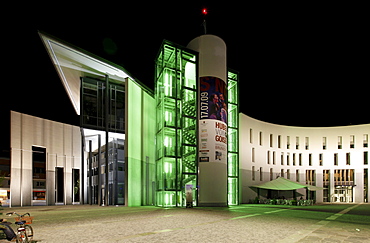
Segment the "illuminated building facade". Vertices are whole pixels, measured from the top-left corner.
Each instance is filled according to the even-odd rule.
[[[3,205],[18,206],[68,204],[124,205],[129,206],[153,205],[164,207],[221,206],[236,205],[253,201],[258,194],[252,187],[280,176],[294,181],[324,188],[308,195],[303,191],[297,191],[304,197],[314,198],[318,202],[368,202],[369,198],[369,144],[370,125],[318,128],[282,126],[256,120],[239,112],[239,73],[226,67],[226,45],[218,36],[203,35],[192,40],[187,47],[163,40],[155,62],[154,91],[146,87],[124,69],[103,59],[48,35],[40,33],[41,38],[80,121],[79,127],[12,111],[10,117],[10,158],[0,157],[1,174],[4,178],[0,187],[0,199]],[[260,190],[260,198],[275,197],[274,192]]]
[[[238,133],[238,73],[230,70],[224,73],[227,90],[224,95],[228,100],[226,109],[229,123],[227,130],[228,139],[225,143],[224,162],[224,169],[219,177],[215,174],[207,174],[199,168],[204,164],[211,165],[210,160],[216,156],[212,153],[206,161],[202,161],[202,147],[207,143],[205,134],[213,131],[202,128],[198,106],[200,101],[199,66],[201,53],[164,40],[157,57],[155,78],[156,82],[155,93],[157,115],[156,120],[156,206],[192,206],[203,205],[218,206],[235,205],[239,204]],[[201,192],[221,197],[222,202],[212,201],[204,203],[199,201]],[[209,182],[202,185],[200,179],[209,179]],[[213,135],[209,140],[213,139],[218,135]]]
[[[323,190],[312,191],[309,196],[304,189],[298,189],[299,197],[313,199],[317,202],[343,202],[352,203],[369,202],[369,144],[370,124],[335,127],[300,127],[277,125],[257,120],[240,113],[240,167],[242,182],[242,203],[247,203],[254,200],[258,193],[251,186],[260,184],[281,177],[303,184],[309,184],[323,188]],[[291,192],[277,194],[266,190],[260,190],[260,199],[283,197],[291,199]]]

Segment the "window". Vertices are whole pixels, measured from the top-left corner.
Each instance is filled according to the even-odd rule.
[[[270,168],[270,181],[273,180],[273,168]]]
[[[290,149],[290,136],[287,136],[287,149]]]
[[[263,171],[261,166],[259,170],[260,174],[260,181],[263,181]]]
[[[254,182],[255,178],[255,166],[252,166],[252,179]]]
[[[309,154],[309,166],[312,166],[312,154]]]
[[[260,130],[259,135],[259,145],[263,146],[262,145],[262,133]]]
[[[296,164],[296,155],[297,154],[293,153],[293,166],[297,165]]]
[[[296,171],[296,182],[299,182],[300,181],[299,170],[298,168]]]
[[[270,147],[273,147],[273,134],[270,134],[270,142],[269,140],[270,144]]]
[[[283,177],[284,177],[284,169],[281,169],[281,171],[280,176]]]
[[[323,155],[321,152],[319,155],[319,165],[322,166],[323,166]]]
[[[287,165],[290,165],[290,153],[288,151],[287,156]]]
[[[311,185],[315,185],[315,170],[306,170],[306,184]]]
[[[366,150],[364,153],[364,165],[368,165],[368,153]]]
[[[270,164],[270,151],[267,151],[267,164]]]
[[[286,171],[287,175],[287,179],[290,179],[290,169],[287,169],[287,173]]]
[[[302,166],[302,153],[300,153],[299,156],[299,166]]]
[[[284,165],[284,152],[281,152],[281,165]]]
[[[252,137],[253,132],[251,128],[250,131],[250,135],[249,133],[250,137],[250,142],[252,145],[253,141],[253,135]]]
[[[364,134],[363,137],[363,146],[364,148],[368,148],[368,134]]]
[[[334,165],[337,166],[338,166],[338,153],[334,153]]]
[[[355,136],[354,135],[350,135],[350,148],[354,148],[355,146]]]
[[[278,148],[281,148],[281,135],[278,135]]]
[[[338,149],[342,149],[342,136],[338,136]]]
[[[273,152],[273,165],[275,165],[276,161],[276,154],[274,150]]]
[[[255,148],[252,148],[252,162],[255,162]]]
[[[309,137],[305,137],[305,149],[308,150],[309,148]]]
[[[346,153],[346,165],[350,165],[350,153]]]
[[[299,137],[296,137],[296,149],[299,149]]]
[[[323,137],[323,150],[326,150],[327,146],[327,137]]]

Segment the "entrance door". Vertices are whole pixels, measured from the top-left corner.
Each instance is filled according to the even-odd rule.
[[[333,198],[333,202],[346,202],[348,203],[353,202],[353,191],[352,186],[336,186],[334,192]]]
[[[59,204],[62,203],[64,203],[64,168],[60,167],[56,167],[55,170],[55,202]]]

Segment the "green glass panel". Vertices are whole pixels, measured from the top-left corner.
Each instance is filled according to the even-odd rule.
[[[236,178],[228,178],[228,204],[231,205],[238,205],[238,179]]]
[[[237,128],[238,126],[238,109],[237,105],[229,103],[228,106],[228,126],[230,127]]]
[[[229,151],[228,156],[228,176],[238,176],[238,154],[236,153],[230,153]]]
[[[237,82],[232,80],[229,80],[228,83],[228,100],[231,104],[232,103],[236,104],[238,101],[238,97]]]
[[[228,151],[231,152],[238,152],[238,145],[237,141],[238,135],[238,129],[228,128]]]

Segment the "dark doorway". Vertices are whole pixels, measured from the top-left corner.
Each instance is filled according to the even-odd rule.
[[[56,175],[55,182],[55,202],[58,203],[64,203],[64,168],[60,167],[56,167],[55,170],[55,177]]]

